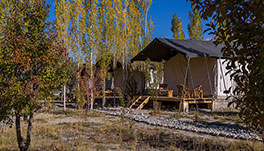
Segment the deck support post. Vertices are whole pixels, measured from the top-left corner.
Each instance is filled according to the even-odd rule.
[[[207,108],[212,110],[212,103],[207,103]]]
[[[189,103],[188,102],[183,100],[183,104],[182,102],[183,106],[183,112],[184,112],[188,113],[189,111]]]
[[[214,98],[210,104],[211,106],[210,110],[211,108],[211,112],[214,111],[215,105],[215,101]]]
[[[162,102],[158,101],[157,102],[157,111],[160,112],[162,104]]]

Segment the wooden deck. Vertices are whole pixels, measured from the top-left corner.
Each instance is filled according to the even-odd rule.
[[[143,100],[149,97],[149,100],[157,100],[159,102],[168,101],[179,102],[180,104],[180,110],[184,112],[188,112],[189,110],[189,104],[207,104],[207,107],[210,109],[212,109],[213,100],[215,99],[211,98],[185,98],[175,97],[159,96],[138,96],[138,98],[143,99]]]
[[[192,104],[207,104],[207,108],[212,109],[213,105],[213,101],[214,99],[209,97],[197,98],[184,98],[178,97],[172,96],[174,97],[162,96],[155,96],[143,95],[141,96],[137,96],[135,101],[131,104],[129,108],[141,109],[149,102],[148,100],[154,101],[155,100],[156,100],[161,103],[166,101],[169,102],[179,102],[179,106],[181,111],[184,112],[189,112],[189,105]],[[115,99],[113,98],[119,99],[122,97],[120,96],[105,96],[106,99]],[[103,99],[103,96],[99,96],[95,98]],[[135,108],[136,104],[138,105],[137,108]],[[143,101],[138,101],[141,100]]]
[[[175,97],[159,96],[155,97],[157,96],[150,96],[150,100],[154,100],[157,99],[159,101],[173,101],[180,102],[182,101],[195,102],[195,101],[201,103],[209,103],[214,99],[212,98],[185,98]],[[147,96],[140,96],[143,98],[149,97]]]
[[[120,96],[105,96],[106,99],[112,99],[117,98],[115,99],[123,98]],[[97,99],[102,99],[104,97],[102,96],[97,96],[93,98]]]

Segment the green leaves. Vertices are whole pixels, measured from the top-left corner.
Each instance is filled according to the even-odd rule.
[[[202,19],[198,10],[194,7],[192,7],[192,12],[187,13],[189,14],[190,24],[188,24],[188,28],[189,36],[191,40],[203,40],[203,28],[201,23]]]
[[[43,99],[52,92],[58,83],[56,80],[56,75],[61,67],[59,63],[62,59],[67,58],[65,51],[56,41],[56,35],[51,24],[45,21],[48,15],[48,7],[45,1],[41,0],[27,0],[21,1],[12,0],[8,1],[0,1],[0,9],[5,14],[1,14],[4,22],[1,22],[0,26],[3,31],[0,41],[0,77],[1,81],[0,86],[1,93],[0,97],[1,107],[1,118],[0,120],[4,120],[16,114],[31,112],[37,109],[37,102],[39,99]]]
[[[182,23],[180,19],[180,17],[179,19],[175,13],[173,16],[173,18],[171,22],[172,26],[171,30],[173,33],[173,37],[176,39],[185,39],[185,38],[182,28]]]

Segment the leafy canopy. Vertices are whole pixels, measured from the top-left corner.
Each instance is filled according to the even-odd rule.
[[[202,19],[200,14],[198,10],[196,8],[192,7],[192,12],[190,12],[188,13],[190,21],[190,24],[188,24],[188,28],[189,36],[191,40],[202,40],[203,38],[203,28],[201,23]]]
[[[48,6],[44,0],[26,0],[22,1],[12,0],[1,0],[0,10],[2,10],[0,26],[2,30],[0,38],[0,81],[1,79],[0,88],[0,121],[4,120],[5,121],[16,114],[16,115],[25,114],[31,114],[39,108],[38,100],[44,99],[56,88],[60,85],[60,81],[57,77],[59,73],[66,73],[62,71],[66,68],[67,53],[64,48],[57,42],[56,33],[51,22],[46,22],[48,15]]]
[[[171,30],[173,33],[173,37],[176,39],[185,39],[185,38],[182,28],[182,23],[180,19],[180,17],[179,19],[175,13],[173,16],[173,18],[171,22],[171,26],[172,24]]]
[[[207,19],[208,17],[212,17],[212,22],[208,24],[211,34],[215,35],[215,44],[225,43],[225,45],[222,50],[224,54],[231,57],[228,63],[227,70],[232,73],[232,77],[236,83],[236,87],[233,93],[235,94],[237,106],[241,109],[240,116],[246,123],[257,130],[264,132],[263,127],[264,129],[264,45],[263,41],[264,33],[264,2],[259,0],[242,0],[238,1],[236,0],[232,1],[220,0],[189,0],[192,2],[196,9],[200,10],[203,19]]]

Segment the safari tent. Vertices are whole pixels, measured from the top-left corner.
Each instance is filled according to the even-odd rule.
[[[145,78],[143,72],[142,72],[138,70],[134,70],[129,74],[133,74],[132,77],[133,75],[133,80],[135,80],[136,86],[135,94],[142,94],[145,87]],[[125,91],[124,85],[125,87],[126,85],[125,79],[124,81],[123,78],[123,74],[124,70],[121,68],[117,69],[117,70],[115,74],[115,87],[117,87],[121,89],[123,93],[123,91]],[[126,75],[126,80],[128,77],[128,75]]]
[[[156,61],[158,62],[165,61],[164,66],[164,77],[163,83],[166,83],[168,85],[168,89],[173,90],[173,96],[177,95],[179,90],[176,86],[181,84],[186,86],[187,88],[192,89],[200,85],[204,96],[220,100],[220,99],[224,100],[227,96],[224,92],[231,87],[232,89],[235,84],[230,78],[230,74],[226,74],[225,66],[226,66],[225,60],[229,58],[225,56],[221,53],[222,45],[215,46],[212,41],[185,40],[181,40],[162,38],[155,38],[148,46],[134,57],[130,62],[139,61],[144,61],[148,59],[151,61]]]
[[[131,75],[136,84],[136,88],[135,93],[137,94],[141,94],[145,87],[145,80],[143,72],[139,71],[140,70],[135,69],[131,72],[128,72],[128,70],[131,70],[129,64],[126,69],[125,71],[122,67],[122,64],[119,62],[117,62],[116,69],[114,70],[111,62],[110,66],[109,64],[108,75],[109,75],[106,80],[106,90],[114,90],[112,89],[116,88],[120,89],[123,93],[125,90],[125,89],[129,76],[128,74],[133,74]]]

